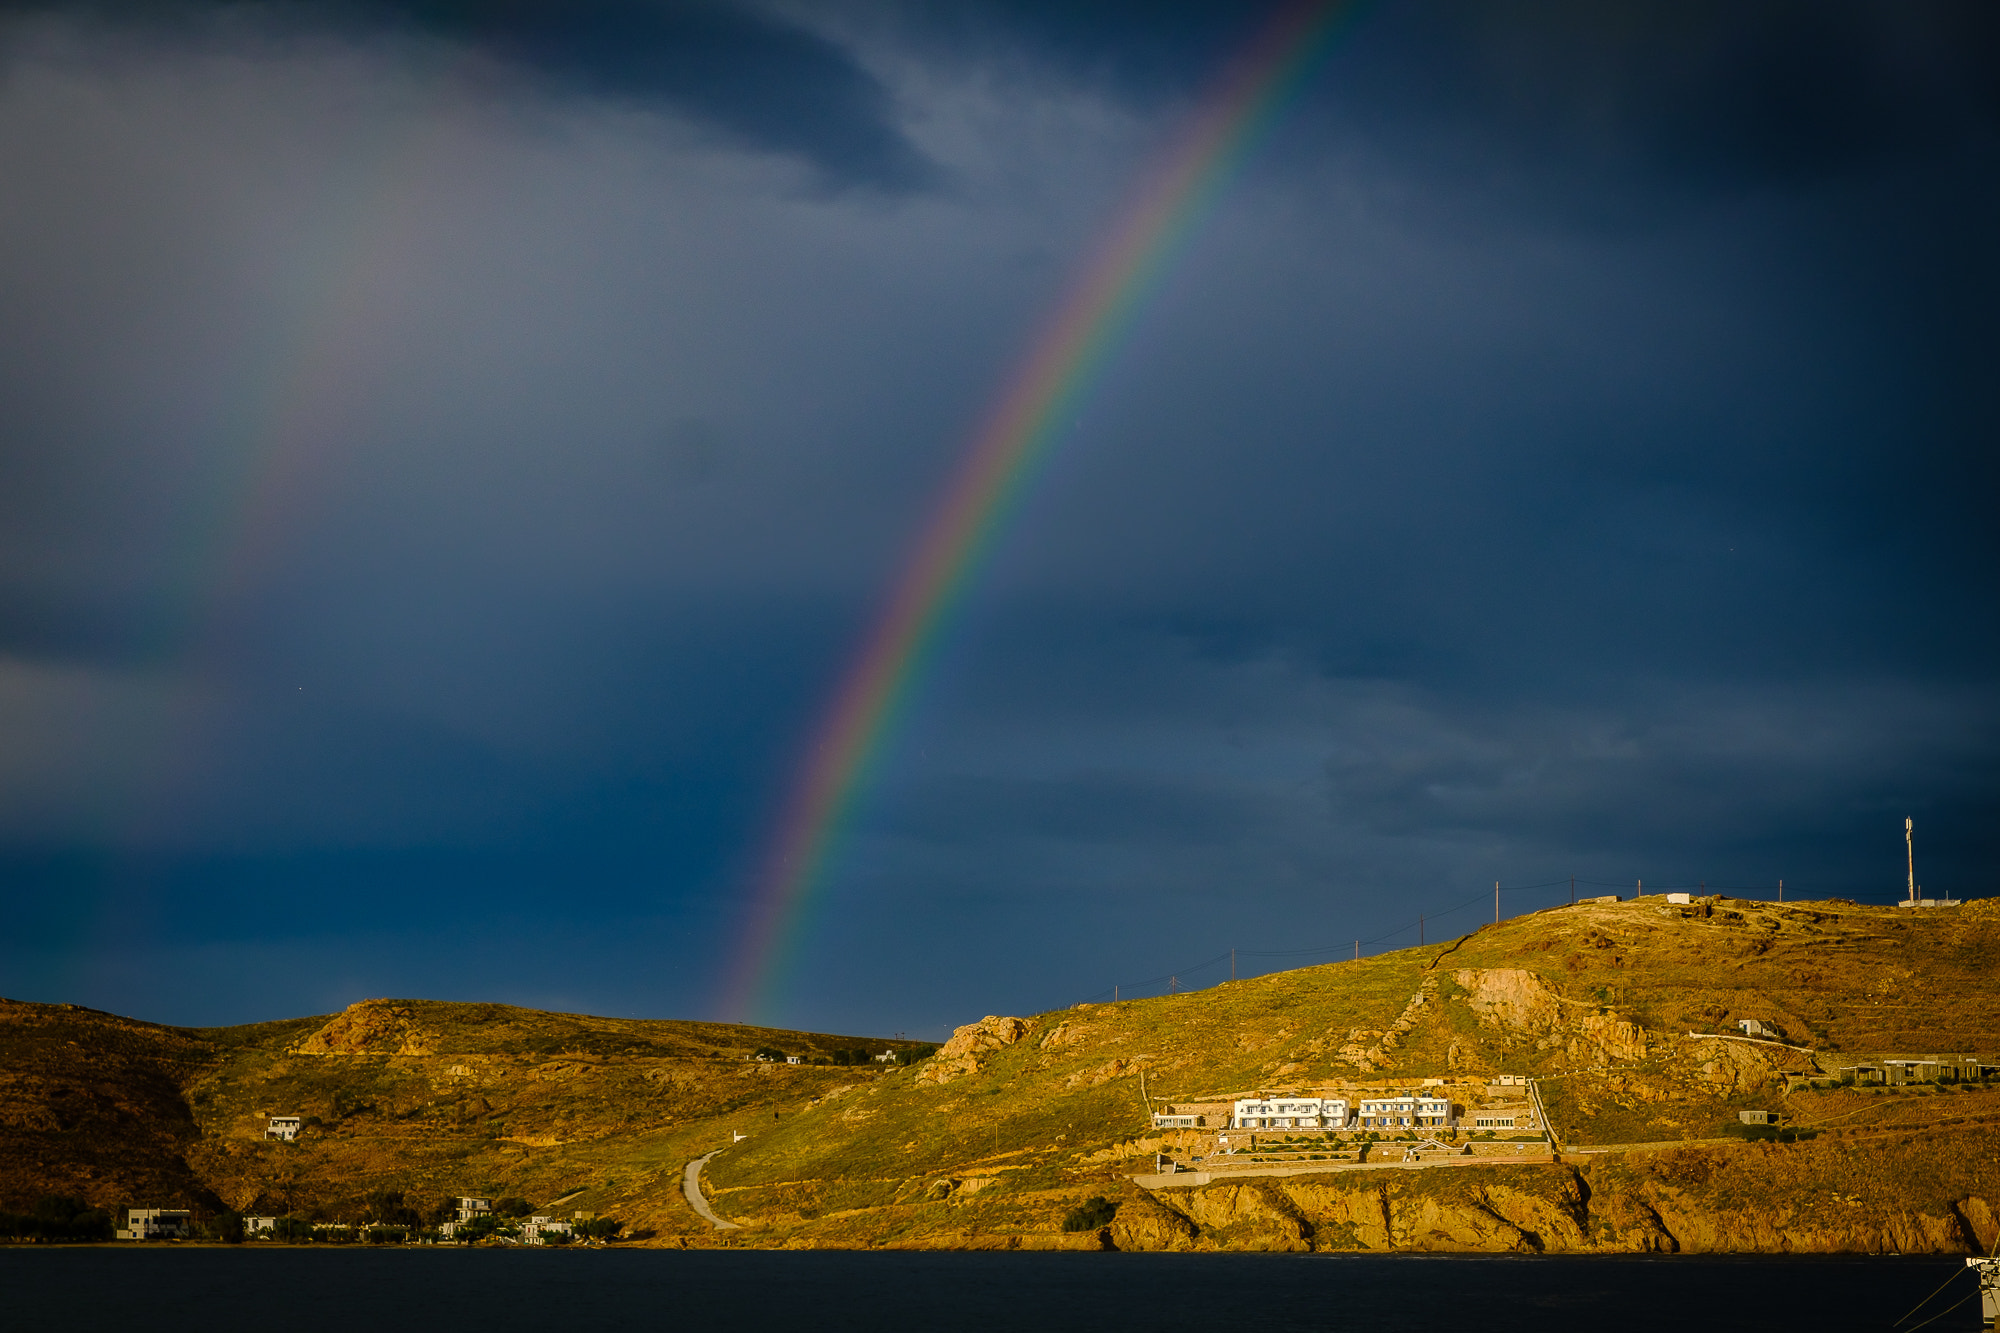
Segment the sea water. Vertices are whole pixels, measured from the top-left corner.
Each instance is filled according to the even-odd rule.
[[[1347,1333],[1558,1333],[1563,1330],[1696,1333],[1793,1330],[1885,1330],[1964,1265],[1953,1258],[1534,1257],[1059,1253],[819,1252],[288,1247],[265,1244],[202,1248],[160,1244],[84,1247],[0,1247],[0,1329],[90,1331],[270,1330],[274,1333],[383,1333],[387,1331],[700,1329],[702,1333],[953,1330],[1119,1333],[1262,1333],[1337,1329]],[[1977,1328],[1976,1300],[1928,1326],[1934,1331]],[[1944,1308],[1966,1293],[1948,1288],[1918,1319]]]

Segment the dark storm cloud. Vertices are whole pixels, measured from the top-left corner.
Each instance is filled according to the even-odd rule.
[[[803,745],[967,433],[1138,170],[1263,12],[1231,5],[459,6],[414,4],[184,9],[180,29],[24,20],[0,98],[0,591],[0,935],[33,990],[171,1017],[257,1017],[379,993],[431,993],[699,1012]],[[1897,889],[1903,816],[1918,818],[1920,879],[1981,892],[1996,851],[1995,389],[1993,22],[1981,7],[1426,5],[1367,6],[1154,293],[958,606],[838,844],[797,978],[795,1022],[886,1031],[1053,1003],[1227,947],[1345,946],[1504,879],[1757,883],[1883,900]],[[876,189],[800,191],[791,157]],[[277,504],[240,486],[265,459],[296,482]],[[264,520],[251,555],[203,540]],[[475,55],[440,81],[438,50]]]
[[[435,39],[538,75],[551,89],[585,97],[665,107],[757,148],[804,158],[834,183],[906,190],[931,182],[935,170],[899,131],[886,90],[839,46],[805,29],[729,0],[178,0],[163,5],[142,0],[3,0],[0,14],[65,14],[139,27],[152,35],[217,38],[322,30],[368,40],[395,34]]]
[[[1315,95],[1403,148],[1427,131],[1439,165],[1459,168],[1489,187],[1511,172],[1545,183],[1551,171],[1595,175],[1607,191],[1677,180],[1716,189],[1760,181],[1795,183],[1918,150],[1934,151],[1992,134],[2000,118],[2000,15],[1987,6],[1945,3],[1891,5],[1790,0],[1753,4],[1559,0],[1510,5],[1425,0],[1356,6],[1343,22],[1332,68]],[[1143,100],[1182,96],[1214,76],[1218,59],[1254,30],[1270,9],[1223,0],[1155,5],[1097,0],[1074,4],[1000,3],[911,9],[915,29],[970,61],[988,58],[996,32],[1018,42],[1038,58]]]

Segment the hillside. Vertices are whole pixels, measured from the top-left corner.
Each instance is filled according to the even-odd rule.
[[[218,1029],[177,1029],[72,1006],[0,1001],[0,1209],[21,1208],[43,1194],[70,1194],[107,1209],[131,1204],[272,1212],[359,1220],[370,1192],[393,1189],[426,1210],[455,1194],[546,1198],[606,1179],[587,1164],[600,1140],[676,1142],[681,1132],[841,1082],[876,1077],[872,1068],[764,1063],[750,1058],[761,1047],[826,1061],[919,1044],[731,1025],[554,1014],[502,1005],[380,1000],[360,1002],[340,1014]],[[306,1116],[307,1130],[295,1145],[264,1141],[263,1128],[273,1113]]]
[[[1152,1235],[1125,1234],[1119,1243],[1322,1246],[1373,1233],[1371,1248],[1954,1248],[1991,1225],[1988,1201],[2000,1201],[2000,1089],[1937,1093],[1929,1089],[1786,1091],[1786,1072],[1810,1073],[1816,1055],[1782,1045],[1698,1038],[1750,1017],[1816,1054],[1828,1071],[1872,1056],[2000,1049],[2000,900],[1922,913],[1838,903],[1775,904],[1717,900],[1677,907],[1658,898],[1558,908],[1483,928],[1461,941],[1230,983],[1166,998],[1085,1007],[965,1030],[928,1066],[826,1100],[723,1154],[708,1169],[718,1208],[762,1228],[766,1243],[1089,1243],[1052,1233],[1063,1212],[1096,1193],[1131,1201],[1120,1217],[1152,1219]],[[1164,1148],[1187,1160],[1215,1152],[1215,1134],[1152,1131],[1138,1083],[1142,1070],[1154,1106],[1437,1078],[1463,1087],[1501,1075],[1534,1076],[1565,1152],[1544,1166],[1345,1173],[1222,1182],[1139,1197],[1125,1179]],[[1738,1110],[1777,1108],[1796,1126],[1817,1129],[1809,1142],[1747,1145]],[[1398,1227],[1390,1194],[1408,1194],[1410,1210],[1462,1214],[1455,1221]],[[1514,1211],[1494,1207],[1495,1190],[1541,1200]],[[1610,1144],[1660,1144],[1659,1150],[1594,1154]]]
[[[178,1188],[178,1199],[330,1217],[356,1216],[369,1192],[392,1188],[421,1208],[454,1193],[509,1195],[612,1215],[657,1244],[1537,1250],[1962,1250],[2000,1240],[2000,1084],[1871,1088],[1839,1085],[1841,1067],[1902,1056],[1957,1052],[2000,1062],[2000,899],[1917,913],[1836,902],[1772,905],[1719,898],[1678,907],[1655,898],[1536,912],[1445,944],[1227,983],[1199,992],[968,1024],[937,1056],[904,1070],[747,1060],[763,1044],[815,1058],[879,1042],[713,1025],[588,1018],[482,1005],[370,1000],[340,1015],[196,1033],[51,1006],[0,1005],[0,1157],[10,1198],[57,1184],[108,1206]],[[1425,1083],[1466,1109],[1496,1095],[1538,1099],[1556,1134],[1460,1130],[1436,1146],[1277,1132],[1224,1145],[1216,1126],[1154,1130],[1151,1110],[1191,1111],[1250,1094],[1370,1095]],[[680,1197],[682,1166],[717,1147],[705,1177],[714,1208],[744,1229],[716,1234]],[[318,1119],[295,1146],[261,1141],[263,1116],[290,1111]],[[1063,1231],[1064,1217],[1096,1196],[1119,1205],[1110,1224]],[[1776,1112],[1790,1141],[1745,1141],[1744,1110]],[[1195,1169],[1137,1186],[1161,1152]]]

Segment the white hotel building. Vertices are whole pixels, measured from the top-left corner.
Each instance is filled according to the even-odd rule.
[[[1235,1102],[1231,1125],[1235,1128],[1345,1128],[1350,1110],[1348,1102],[1341,1098],[1283,1097],[1267,1099],[1242,1099]]]
[[[1357,1127],[1363,1129],[1406,1129],[1449,1128],[1453,1122],[1451,1103],[1448,1096],[1405,1094],[1398,1096],[1365,1099],[1360,1102]]]

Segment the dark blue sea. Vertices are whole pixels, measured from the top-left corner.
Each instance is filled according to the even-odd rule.
[[[1344,1333],[1556,1333],[1561,1330],[1703,1333],[1890,1329],[1913,1305],[1963,1267],[1957,1258],[1558,1258],[828,1252],[384,1250],[244,1247],[0,1247],[0,1329],[166,1333],[244,1330],[302,1333],[686,1329],[702,1333],[1020,1329],[1043,1333],[1281,1333],[1288,1330],[1340,1330]],[[1976,1300],[1927,1327],[1961,1333],[1978,1327]],[[1972,1290],[1962,1275],[1905,1330]]]

